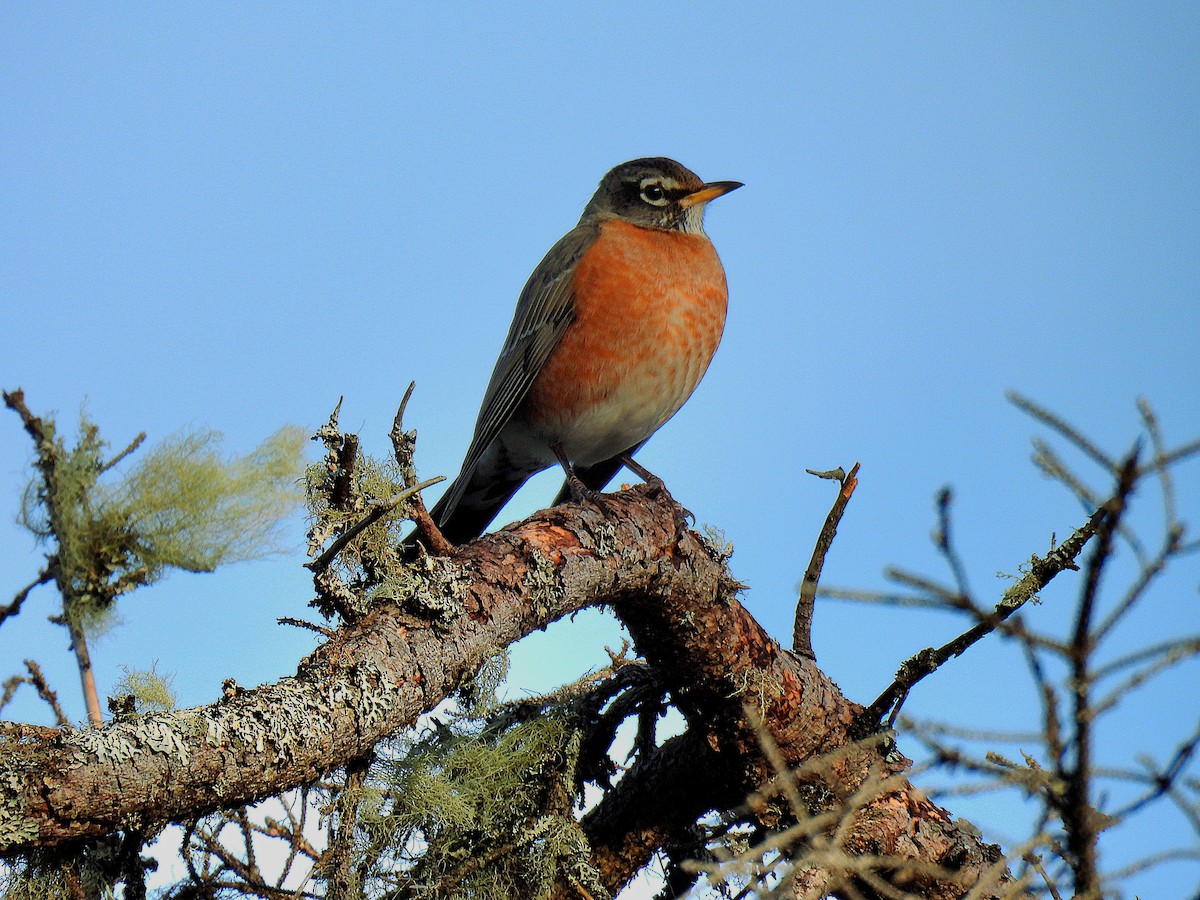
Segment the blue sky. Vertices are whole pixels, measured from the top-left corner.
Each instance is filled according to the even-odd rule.
[[[702,521],[725,530],[750,609],[777,638],[789,637],[795,589],[832,496],[830,486],[802,473],[862,461],[862,481],[826,566],[828,583],[879,588],[888,563],[943,574],[929,539],[937,488],[955,486],[958,539],[978,595],[995,598],[1017,566],[1083,520],[1078,505],[1028,464],[1029,438],[1040,429],[1002,399],[1012,387],[1055,409],[1115,454],[1136,436],[1135,397],[1150,398],[1172,440],[1200,435],[1200,7],[1193,4],[768,4],[422,5],[112,4],[63,7],[8,3],[0,11],[0,384],[25,388],[30,406],[73,420],[82,402],[117,447],[142,430],[159,439],[188,424],[213,426],[241,453],[286,422],[315,428],[344,394],[342,421],[378,454],[407,381],[418,382],[409,410],[422,475],[455,474],[519,289],[545,250],[572,225],[606,169],[637,155],[672,155],[707,179],[740,179],[747,187],[711,205],[707,227],[726,265],[732,298],[724,342],[697,394],[639,456]],[[102,690],[119,676],[118,664],[171,670],[183,704],[210,702],[227,675],[251,685],[291,672],[312,636],[274,625],[277,615],[304,615],[309,588],[298,564],[303,524],[296,522],[292,555],[207,576],[178,576],[128,599],[123,623],[94,648]],[[869,702],[909,653],[957,633],[950,619],[826,603],[817,610],[818,658],[851,697]],[[978,686],[1024,682],[1018,654],[999,644],[977,648],[912,697],[909,712],[999,726],[1031,708],[1019,689],[997,702]],[[571,677],[620,636],[598,615],[553,629],[518,655],[513,689],[538,689]],[[51,598],[38,595],[0,634],[4,677],[30,654],[41,660],[73,715],[83,715],[64,635],[45,624]],[[1117,760],[1187,733],[1196,718],[1196,666],[1163,680],[1164,696],[1141,695],[1136,742],[1113,749]],[[1199,576],[1194,559],[1168,580],[1131,640],[1195,628]],[[0,433],[0,494],[14,511],[30,449],[12,414]],[[36,573],[39,550],[6,524],[0,564],[7,597]],[[1196,873],[1179,865],[1137,885],[1144,896],[1184,896]],[[511,521],[547,503],[558,483],[549,475],[533,482],[503,517]],[[1200,504],[1198,462],[1178,473],[1184,519]],[[1029,615],[1057,622],[1075,595],[1067,581]],[[1141,524],[1157,524],[1156,498],[1147,490]],[[12,714],[43,718],[35,703],[22,701]],[[992,809],[977,802],[963,813],[980,823]]]

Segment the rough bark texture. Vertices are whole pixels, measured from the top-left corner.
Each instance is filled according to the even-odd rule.
[[[561,506],[465,547],[449,560],[431,560],[413,577],[411,594],[400,606],[380,606],[302,660],[295,676],[254,690],[229,689],[217,704],[7,745],[0,763],[0,850],[6,852],[196,815],[261,799],[344,765],[442,700],[496,650],[574,610],[610,604],[629,628],[641,653],[660,671],[693,731],[650,754],[585,820],[605,882],[615,890],[709,808],[735,806],[778,774],[760,750],[759,718],[788,766],[843,749],[833,764],[807,780],[804,797],[814,812],[835,808],[869,779],[894,777],[907,762],[879,742],[856,745],[852,726],[859,711],[812,662],[783,651],[734,598],[737,587],[718,556],[692,533],[678,534],[674,504],[651,489],[637,488],[607,499],[607,515],[591,507]],[[1007,881],[997,848],[982,843],[900,777],[856,804],[852,821],[845,822],[843,846],[854,853],[911,861],[912,869],[891,864],[892,882],[937,898],[960,897],[981,878]],[[778,813],[764,803],[767,821]]]

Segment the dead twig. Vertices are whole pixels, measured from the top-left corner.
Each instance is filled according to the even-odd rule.
[[[839,480],[841,486],[820,533],[802,582],[794,620],[792,651],[799,655],[815,660],[815,655],[811,643],[811,632],[817,588],[826,555],[836,534],[838,525],[846,507],[858,483],[857,475],[861,465],[857,461],[847,475],[841,468],[826,472],[807,471],[816,477]]]
[[[950,659],[959,655],[992,631],[1033,597],[1063,570],[1077,568],[1074,561],[1085,545],[1112,513],[1110,506],[1114,499],[1096,510],[1086,523],[1075,531],[1069,538],[1042,558],[1034,556],[1028,571],[1021,580],[1007,590],[990,615],[986,619],[939,648],[926,648],[908,659],[901,666],[893,682],[863,713],[861,722],[875,725],[891,710],[890,726],[911,688]]]
[[[12,603],[0,607],[0,624],[10,616],[17,615],[25,601],[34,588],[53,581],[55,577],[49,566],[41,570],[36,579],[17,592]]]
[[[416,383],[411,381],[400,403],[389,434],[393,447],[395,457],[402,471],[407,488],[416,487],[414,456],[416,430],[405,431],[403,427],[403,415]],[[434,555],[443,556],[452,554],[456,548],[444,536],[428,512],[422,496],[417,492],[411,505],[411,517],[424,544]],[[425,485],[436,483],[445,477],[439,477]]]
[[[71,723],[58,701],[57,694],[49,685],[37,663],[31,659],[25,659],[24,663],[29,673],[30,682],[37,691],[39,696],[49,705],[54,714],[56,722],[60,727],[69,728]]]
[[[341,551],[366,529],[389,513],[397,506],[412,497],[418,495],[421,490],[445,480],[445,476],[436,476],[399,492],[386,500],[373,503],[370,511],[362,518],[339,535],[319,557],[303,565],[311,571],[318,572],[325,570]]]

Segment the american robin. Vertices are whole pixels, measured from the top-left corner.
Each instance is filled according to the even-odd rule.
[[[533,272],[520,295],[513,321],[488,385],[462,470],[430,513],[447,539],[456,544],[479,536],[526,479],[558,461],[568,477],[557,499],[592,497],[626,464],[645,479],[649,475],[630,456],[683,405],[700,381],[721,339],[727,309],[727,286],[723,267],[702,225],[707,202],[741,186],[737,181],[705,182],[679,163],[667,158],[643,158],[621,164],[606,174],[575,227],[556,243]]]

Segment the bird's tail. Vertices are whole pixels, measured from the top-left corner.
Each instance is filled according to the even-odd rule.
[[[504,506],[530,476],[526,474],[510,472],[502,474],[490,473],[491,477],[481,479],[477,471],[472,473],[463,472],[430,511],[431,516],[446,539],[456,546],[480,536]],[[457,482],[466,477],[468,482],[461,489]]]
[[[540,469],[526,470],[514,465],[502,449],[487,455],[470,469],[462,471],[430,511],[431,516],[448,542],[457,545],[472,540],[482,534],[521,486]],[[576,473],[584,485],[594,490],[602,490],[624,464],[618,456],[589,466],[577,468]],[[565,483],[551,505],[557,505],[571,499],[570,486]],[[641,447],[640,443],[625,452],[630,456]],[[415,533],[404,542],[411,547],[415,540]]]

